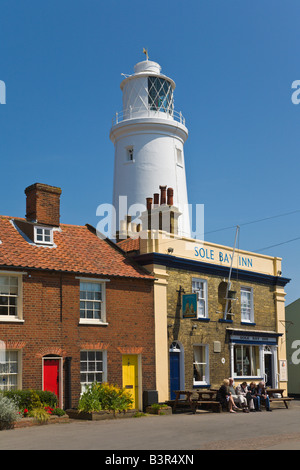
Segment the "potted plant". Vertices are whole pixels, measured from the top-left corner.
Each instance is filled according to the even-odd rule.
[[[124,389],[112,384],[95,382],[87,387],[86,391],[81,395],[77,410],[66,410],[70,418],[86,419],[90,420],[101,419],[106,419],[119,417],[123,417],[130,414],[130,411],[136,411],[131,409],[133,402],[132,396]]]

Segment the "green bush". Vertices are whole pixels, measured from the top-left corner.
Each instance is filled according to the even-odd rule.
[[[58,408],[54,408],[52,411],[52,415],[59,416],[64,416],[66,414],[64,410],[60,408],[56,407]]]
[[[15,401],[7,397],[2,394],[0,394],[0,429],[7,429],[12,428],[15,422],[19,420],[21,416],[20,416],[18,408],[18,406],[15,402]]]
[[[54,408],[57,406],[57,398],[55,394],[51,392],[47,391],[35,390],[13,390],[9,391],[2,392],[4,396],[13,400],[18,404],[19,410],[27,409],[30,410],[34,408],[38,408],[42,406],[42,405],[47,406]]]
[[[161,404],[155,403],[157,404],[152,404],[151,407],[153,410],[158,411],[160,409],[165,409],[169,407],[165,404]]]
[[[84,412],[95,412],[103,410],[124,411],[132,407],[133,402],[133,398],[126,390],[110,384],[106,383],[101,384],[95,382],[89,386],[85,392],[81,396],[79,401],[78,410]]]

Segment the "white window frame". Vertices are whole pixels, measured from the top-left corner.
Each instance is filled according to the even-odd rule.
[[[183,153],[182,149],[176,146],[175,149],[176,158],[176,162],[177,166],[183,167]]]
[[[206,279],[198,278],[192,278],[192,293],[196,293],[197,295],[197,318],[208,318],[208,308],[207,281]],[[194,285],[195,282],[202,283],[203,283],[203,292],[204,296],[202,297],[201,298],[200,289],[197,289]],[[204,315],[200,315],[200,302],[204,300]]]
[[[239,344],[235,343],[237,344],[232,344],[232,376],[236,379],[241,379],[252,378],[259,379],[262,377],[261,350],[261,346],[256,344]],[[236,348],[240,348],[241,352],[241,358],[243,358],[243,349],[249,347],[250,349],[250,372],[252,369],[253,365],[252,365],[254,353],[253,355],[253,348],[258,348],[258,364],[256,364],[258,375],[237,375],[237,371],[235,371],[234,367],[236,352]],[[243,368],[243,363],[242,366]]]
[[[196,381],[193,374],[193,386],[204,386],[209,384],[209,356],[209,346],[206,344],[193,344],[193,367],[194,369],[195,364],[203,365],[204,363],[205,367],[205,380],[200,381]],[[195,361],[195,356],[194,352],[196,347],[199,347],[204,348],[205,360],[205,362],[199,362]]]
[[[12,277],[17,278],[18,282],[17,291],[17,296],[16,294],[17,302],[16,315],[0,315],[0,322],[23,322],[23,284],[22,275],[27,273],[14,272],[10,271],[1,271],[0,273],[0,277]],[[2,295],[5,296],[5,294]]]
[[[80,324],[105,325],[109,325],[106,321],[106,283],[110,281],[106,279],[88,278],[75,278],[80,280],[80,294],[81,292],[81,283],[89,283],[100,284],[101,286],[101,297],[102,297],[101,301],[99,301],[101,304],[101,314],[99,319],[91,318],[92,319],[86,318],[82,318],[79,311],[79,322]],[[86,301],[89,299],[81,299],[79,295],[79,300],[82,301]]]
[[[44,245],[53,245],[53,228],[51,227],[38,226],[34,226],[34,243]],[[38,234],[37,231],[40,230],[43,232],[40,234]],[[46,230],[49,231],[49,234],[46,234],[45,232]],[[42,237],[42,239],[38,241],[38,237]],[[46,240],[46,237],[50,237],[50,240]]]
[[[87,354],[91,352],[97,354],[95,353],[100,352],[102,355],[102,371],[83,371],[81,368],[82,361],[80,356],[80,379],[81,395],[86,390],[87,386],[92,384],[95,381],[82,381],[81,378],[81,374],[88,374],[89,372],[92,374],[96,374],[97,372],[102,374],[102,381],[97,383],[103,383],[107,381],[107,352],[106,350],[94,349],[84,349],[80,351],[80,355],[81,357],[81,353],[86,352]],[[89,361],[87,359],[87,365]]]
[[[254,312],[253,293],[253,288],[251,287],[241,286],[240,290],[241,306],[241,322],[246,323],[254,323]],[[242,292],[246,293],[250,295],[250,307],[244,307],[242,303]],[[247,309],[247,319],[244,315],[243,309]]]
[[[13,349],[9,350],[8,349],[3,351],[1,355],[0,370],[0,391],[13,390],[21,389],[22,379],[22,371],[21,356],[21,352],[22,351]],[[17,372],[3,371],[5,370],[5,366],[9,367],[10,360],[7,361],[7,356],[11,353],[16,353],[17,355]],[[17,376],[17,378],[15,386],[11,387],[4,387],[3,380],[3,376],[11,376],[13,375]]]

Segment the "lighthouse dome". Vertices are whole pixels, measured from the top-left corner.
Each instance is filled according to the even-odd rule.
[[[157,63],[153,61],[146,60],[138,63],[134,66],[134,70],[135,74],[146,72],[147,73],[151,73],[160,74],[161,70],[161,66]]]

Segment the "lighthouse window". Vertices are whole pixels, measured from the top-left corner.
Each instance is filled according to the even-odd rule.
[[[182,166],[183,164],[182,154],[182,150],[178,148],[176,148],[177,160],[177,164]]]
[[[148,102],[150,110],[166,112],[172,114],[173,110],[173,95],[171,83],[167,80],[156,77],[148,77]]]
[[[127,157],[127,161],[131,162],[134,161],[134,156],[133,147],[127,147],[126,152]]]

